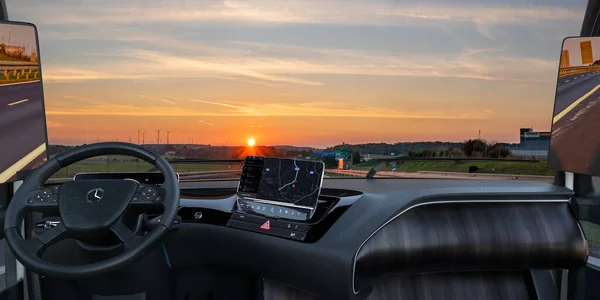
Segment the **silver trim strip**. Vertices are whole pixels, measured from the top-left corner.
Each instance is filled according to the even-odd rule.
[[[316,209],[314,207],[302,206],[284,202],[280,202],[255,198],[247,197],[242,197],[237,200],[250,200],[255,202],[259,202],[263,203],[289,207],[296,208],[300,208],[305,209],[312,210]]]
[[[600,272],[600,259],[592,256],[588,256],[588,258],[587,263],[597,270],[599,270]]]
[[[356,289],[356,275],[355,277],[357,259],[359,252],[369,239],[377,233],[383,228],[390,223],[408,211],[414,208],[427,205],[441,204],[454,203],[559,203],[563,202],[565,203],[569,203],[569,199],[562,200],[460,200],[438,201],[426,202],[420,203],[410,206],[399,213],[387,221],[379,227],[364,240],[358,248],[355,253],[353,262],[352,273],[352,288],[355,295],[359,293]]]

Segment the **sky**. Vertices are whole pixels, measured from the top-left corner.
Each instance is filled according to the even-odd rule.
[[[168,130],[171,143],[198,143],[218,145],[240,145],[252,137],[261,145],[289,145],[323,147],[343,143],[434,141],[462,141],[480,135],[490,141],[517,142],[520,127],[531,127],[542,132],[550,129],[561,44],[565,37],[578,35],[587,1],[529,0],[463,1],[369,0],[252,0],[94,1],[90,0],[28,1],[6,0],[10,20],[33,22],[38,28],[50,144],[75,144],[106,140],[137,141],[138,131],[145,132],[145,143],[156,143],[159,128],[163,144]]]

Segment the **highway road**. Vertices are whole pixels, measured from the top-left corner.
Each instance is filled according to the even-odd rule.
[[[589,173],[593,170],[600,170],[600,72],[589,72],[581,74],[570,75],[559,78],[557,89],[556,107],[553,120],[553,133],[549,158],[549,165],[554,168],[581,173]],[[561,157],[559,161],[554,157]]]
[[[561,112],[576,100],[583,96],[600,84],[600,71],[595,71],[593,72],[589,72],[564,76],[558,79],[555,108],[554,116]]]
[[[45,156],[46,139],[43,100],[43,95],[40,81],[32,82],[0,85],[0,145],[2,145],[2,152],[0,156],[0,183],[13,179],[17,171],[27,167],[32,167],[41,164]]]

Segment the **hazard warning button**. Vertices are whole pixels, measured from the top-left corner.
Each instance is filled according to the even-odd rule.
[[[266,230],[270,230],[271,229],[270,224],[270,220],[268,220],[260,226],[260,229]]]

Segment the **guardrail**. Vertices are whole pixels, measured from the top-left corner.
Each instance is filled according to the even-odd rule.
[[[231,179],[234,178],[238,179],[241,174],[242,170],[225,170],[221,171],[208,171],[186,172],[178,172],[181,181],[188,181],[204,179],[222,179],[227,178]],[[72,178],[52,178],[48,180],[48,183],[54,184],[67,182],[72,180]]]
[[[379,171],[373,177],[386,178],[441,178],[464,179],[493,179],[516,180],[526,180],[537,181],[552,182],[553,176],[522,175],[514,174],[473,173],[449,172],[430,171],[403,172]],[[327,169],[326,173],[352,177],[365,177],[368,173],[368,171],[362,170],[347,170]]]
[[[23,66],[38,66],[38,62],[22,61],[0,61],[0,67],[5,66],[18,66],[16,65]]]
[[[10,64],[8,65],[3,62],[0,65],[0,80],[4,79],[5,80],[9,80],[14,79],[18,80],[29,79],[39,79],[39,67],[37,63],[29,64],[25,62],[19,62],[19,64]]]
[[[380,178],[441,178],[464,179],[493,179],[516,180],[528,180],[535,181],[552,182],[553,176],[524,175],[512,174],[471,173],[451,172],[428,171],[408,172],[400,172],[380,171],[374,176]],[[241,174],[241,170],[223,171],[180,172],[180,181],[208,180],[223,179],[238,179]],[[353,177],[364,178],[369,172],[364,170],[348,170],[326,169],[325,174],[330,177],[333,175],[336,177]],[[47,182],[54,184],[67,182],[72,180],[72,178],[51,178]]]
[[[32,66],[26,65],[20,65],[8,66],[4,66],[0,65],[0,71],[4,71],[9,70],[7,71],[20,70],[37,70],[40,68],[36,65]]]
[[[459,175],[474,177],[486,178],[515,179],[524,180],[543,181],[552,182],[554,178],[553,176],[531,175],[509,174],[482,173],[469,173],[451,172],[429,171],[419,171],[415,173],[423,174],[427,174],[447,176],[461,176]]]
[[[580,73],[595,71],[600,71],[600,66],[582,66],[578,67],[560,68],[559,72],[559,76],[563,76],[575,74]]]

